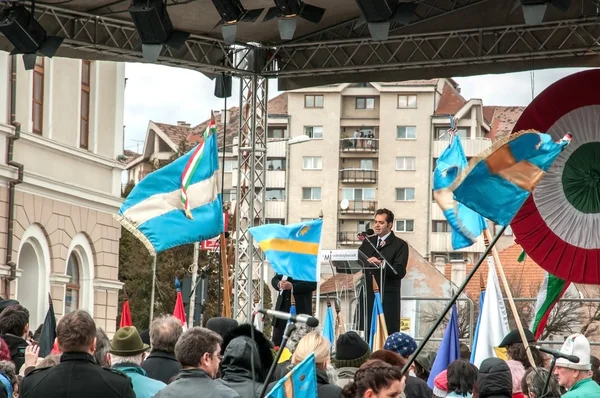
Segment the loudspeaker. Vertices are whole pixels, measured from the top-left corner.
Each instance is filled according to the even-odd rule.
[[[173,26],[168,14],[163,0],[134,0],[128,10],[135,25],[137,31],[140,36],[141,42],[145,44],[166,44],[169,36],[173,30]]]
[[[241,18],[245,11],[244,8],[239,0],[212,0],[215,7],[219,13],[223,22],[237,22]]]
[[[397,7],[400,2],[397,0],[355,0],[360,9],[362,14],[367,22],[379,22],[388,21],[392,18]]]
[[[47,33],[24,6],[15,6],[6,9],[0,16],[0,32],[3,33],[15,48],[16,53],[31,54],[37,52],[47,37]]]
[[[216,77],[215,82],[214,96],[218,98],[227,98],[231,97],[232,93],[232,75],[227,75],[221,74]]]

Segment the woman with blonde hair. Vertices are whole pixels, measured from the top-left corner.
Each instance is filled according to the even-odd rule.
[[[328,372],[333,374],[333,368],[331,364],[331,356],[330,358],[331,347],[330,343],[317,331],[312,331],[303,337],[298,343],[291,358],[291,362],[289,366],[289,370],[301,362],[311,354],[314,353],[315,357],[317,380],[317,394],[318,398],[330,398],[341,397],[342,389],[333,383],[335,382],[329,378]],[[271,383],[266,391],[270,391],[274,387],[275,383]]]
[[[388,363],[381,360],[373,359],[363,364],[355,374],[354,381],[345,386],[342,394],[343,398],[399,398],[403,394],[405,378],[400,367],[393,366]]]

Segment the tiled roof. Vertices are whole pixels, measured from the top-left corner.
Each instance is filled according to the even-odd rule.
[[[320,293],[323,294],[331,294],[336,293],[336,286],[338,292],[341,292],[350,290],[354,290],[355,286],[357,282],[361,277],[362,273],[357,273],[355,274],[337,274],[331,277],[321,284]]]
[[[484,118],[489,125],[492,122],[494,114],[496,107],[494,106],[483,106],[483,114]]]
[[[435,115],[455,115],[467,102],[462,96],[456,88],[449,84],[445,83],[438,105],[435,111]]]
[[[142,155],[138,153],[130,150],[125,149],[123,153],[123,154],[126,158],[127,159],[123,162],[126,164],[130,163],[131,162],[141,156]]]
[[[239,127],[239,118],[240,116],[239,107],[233,107],[228,110],[227,125],[225,136],[225,145],[231,145],[233,141],[233,138],[237,136]],[[283,93],[269,100],[268,105],[268,111],[269,115],[287,115],[287,111],[288,97],[287,93]],[[191,146],[197,143],[204,132],[210,120],[208,119],[188,131],[187,138],[188,142]],[[215,120],[217,124],[218,132],[218,139],[219,147],[223,146],[223,133],[224,129],[221,122],[222,112],[215,115]]]
[[[411,80],[395,82],[383,82],[377,83],[383,86],[430,86],[435,85],[438,83],[439,79],[430,79],[426,80]]]
[[[498,254],[507,279],[511,287],[511,291],[514,297],[523,297],[527,298],[536,297],[545,275],[545,271],[529,258],[527,257],[523,263],[517,262],[518,258],[522,252],[521,245],[515,244],[505,249]],[[488,267],[485,261],[480,267],[466,288],[466,294],[473,300],[478,301],[481,290],[481,280],[484,285],[487,281]],[[452,264],[447,264],[445,272],[447,279],[451,274]],[[469,274],[473,268],[475,264],[466,264],[465,275]],[[498,277],[500,284],[504,292],[504,287],[499,275]]]
[[[188,135],[193,131],[189,125],[175,125],[167,124],[163,123],[153,122],[156,126],[162,130],[176,146],[179,146],[183,140],[187,139]]]
[[[489,108],[494,108],[494,110],[491,122],[492,128],[488,136],[493,140],[509,135],[512,131],[514,126],[526,107],[516,106],[502,106],[488,107],[490,106],[484,108],[484,115],[491,113]]]

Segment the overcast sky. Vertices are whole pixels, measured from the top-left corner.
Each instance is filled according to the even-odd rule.
[[[166,123],[174,124],[178,121],[185,121],[194,125],[208,119],[210,109],[223,109],[225,100],[214,97],[214,83],[199,72],[165,66],[142,64],[127,64],[126,69],[127,83],[125,97],[125,148],[136,151],[141,151],[149,120]],[[514,105],[526,106],[532,99],[530,71],[499,75],[487,75],[455,79],[461,88],[463,96],[467,99],[480,98],[485,105]],[[539,71],[534,71],[534,86],[536,95],[548,86],[563,77],[584,69],[565,68]],[[234,80],[234,93],[227,101],[227,108],[239,105],[239,81]],[[278,94],[276,81],[272,80],[269,86],[269,98]]]

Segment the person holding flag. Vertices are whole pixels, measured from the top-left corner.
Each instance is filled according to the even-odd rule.
[[[297,314],[313,314],[312,293],[317,289],[317,282],[302,281],[298,281],[284,275],[276,274],[271,281],[272,286],[278,291],[277,302],[276,300],[275,310],[283,312],[290,312],[291,306],[291,298],[293,293],[295,301],[296,311]],[[280,346],[287,321],[279,319],[274,319],[272,340],[275,346]]]

